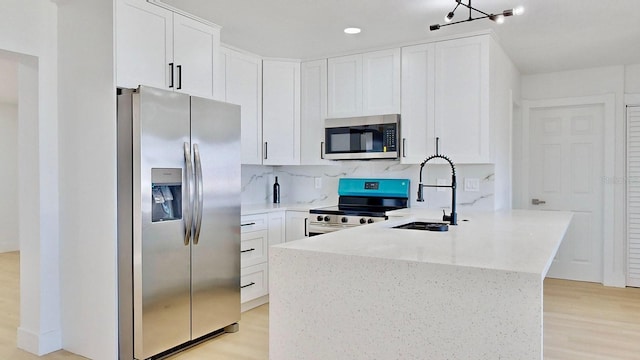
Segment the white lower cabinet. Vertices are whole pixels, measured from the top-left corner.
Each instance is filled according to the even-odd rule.
[[[243,267],[250,266],[266,262],[268,258],[267,252],[268,246],[268,230],[261,230],[258,231],[243,233],[241,237],[241,263]]]
[[[240,279],[242,312],[269,302],[268,301],[268,246],[285,242],[285,233],[286,215],[284,210],[241,216],[241,281]]]
[[[308,236],[308,229],[309,211],[302,211],[286,210],[286,242],[302,239]]]
[[[242,267],[241,272],[241,301],[243,304],[255,299],[262,297],[268,294],[268,266],[266,262],[257,265]],[[250,306],[253,307],[260,305]],[[247,308],[242,310],[248,310]]]

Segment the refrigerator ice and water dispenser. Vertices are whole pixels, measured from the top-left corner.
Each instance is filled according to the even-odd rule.
[[[182,169],[178,168],[152,168],[151,184],[152,190],[152,222],[156,222],[182,219],[182,206],[181,202],[182,196]]]

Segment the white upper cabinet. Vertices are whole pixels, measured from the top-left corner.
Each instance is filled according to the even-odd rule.
[[[174,69],[175,89],[178,91],[202,97],[213,98],[214,94],[214,70],[219,66],[220,48],[220,30],[178,14],[174,13],[173,28]]]
[[[436,43],[435,76],[435,135],[440,138],[439,148],[440,152],[450,157],[454,162],[463,163],[491,163],[490,144],[489,94],[490,78],[489,55],[490,37],[486,35],[440,42]]]
[[[362,54],[328,59],[328,118],[338,117],[355,116],[362,114]]]
[[[491,163],[490,132],[490,72],[489,55],[491,39],[489,35],[484,35],[406,47],[402,49],[402,117],[401,121],[402,151],[401,163],[417,164],[436,152],[436,139],[439,139],[439,153],[448,156],[456,163]]]
[[[435,45],[431,43],[402,48],[402,94],[401,117],[401,163],[410,164],[417,164],[421,162],[428,156],[435,152],[435,111],[434,106],[435,98],[434,94],[435,88]]]
[[[401,69],[401,57],[400,48],[373,52],[363,54],[363,88],[362,92],[363,104],[363,115],[396,114],[400,112]]]
[[[140,85],[144,85],[183,92],[202,97],[213,98],[217,95],[215,78],[220,75],[220,28],[210,23],[204,23],[142,0],[118,0],[116,4],[116,82],[118,87],[134,88]]]
[[[224,74],[225,101],[236,104],[241,106],[241,142],[242,146],[241,163],[246,164],[262,164],[262,60],[258,57],[245,54],[222,47],[222,54]]]
[[[323,159],[324,147],[324,121],[327,116],[327,59],[304,62],[301,65],[301,165],[325,165],[331,163],[331,161]]]
[[[300,165],[300,63],[292,61],[263,60],[263,165]]]
[[[116,68],[117,86],[127,88],[134,88],[141,84],[159,88],[167,88],[170,84],[171,76],[169,64],[173,58],[173,13],[163,8],[150,4],[144,0],[119,0],[116,4]]]
[[[332,58],[328,59],[328,118],[399,113],[400,109],[400,49],[392,49],[355,55]]]

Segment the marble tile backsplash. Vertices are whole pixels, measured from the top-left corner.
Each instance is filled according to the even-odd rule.
[[[272,201],[272,187],[275,177],[278,176],[282,203],[309,204],[337,204],[338,199],[337,188],[339,179],[343,177],[392,178],[406,178],[411,180],[411,207],[422,208],[450,208],[451,202],[450,189],[425,188],[425,203],[415,202],[419,177],[419,165],[404,165],[397,161],[348,161],[325,166],[274,166],[242,165],[242,204],[260,204]],[[457,202],[459,209],[494,210],[494,165],[484,164],[480,165],[456,165],[457,183]],[[445,164],[428,164],[423,171],[423,183],[428,184],[436,184],[439,179],[445,180],[445,184],[450,185],[450,166]],[[479,191],[464,191],[465,178],[479,179]],[[317,177],[321,184],[320,188],[315,187]]]

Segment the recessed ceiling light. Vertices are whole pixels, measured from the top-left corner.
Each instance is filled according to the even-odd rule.
[[[360,33],[362,29],[354,27],[344,28],[344,33],[349,34],[351,35]]]

